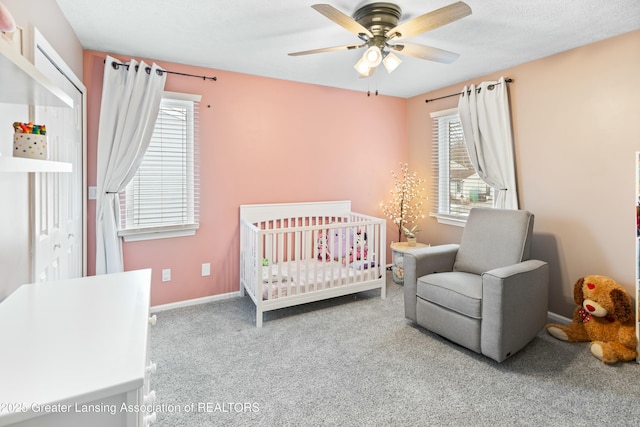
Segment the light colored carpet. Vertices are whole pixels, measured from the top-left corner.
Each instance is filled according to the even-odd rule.
[[[263,329],[255,328],[255,308],[248,296],[158,313],[158,323],[151,331],[151,353],[159,368],[150,383],[157,393],[157,426],[446,426],[625,426],[640,425],[640,366],[633,362],[611,366],[604,365],[590,354],[586,343],[572,344],[560,342],[543,332],[522,351],[500,364],[451,343],[406,321],[403,314],[402,286],[396,285],[388,276],[386,300],[380,299],[378,290],[266,313]]]

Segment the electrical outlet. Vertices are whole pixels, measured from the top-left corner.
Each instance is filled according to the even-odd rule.
[[[162,272],[162,280],[163,282],[167,282],[171,280],[171,269],[163,269]]]
[[[211,267],[210,263],[203,263],[202,266],[202,276],[210,276],[211,272]]]

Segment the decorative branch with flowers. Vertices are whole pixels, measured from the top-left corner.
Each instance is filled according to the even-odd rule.
[[[390,190],[391,198],[387,204],[382,203],[380,205],[385,216],[392,220],[398,227],[398,240],[400,242],[403,230],[407,238],[416,238],[416,233],[420,231],[416,222],[424,217],[423,210],[424,201],[428,199],[425,194],[424,179],[418,177],[416,172],[410,173],[407,163],[401,164],[400,175],[394,171],[391,172],[394,180],[394,189]]]

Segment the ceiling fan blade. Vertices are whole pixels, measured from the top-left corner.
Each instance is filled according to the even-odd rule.
[[[373,34],[366,28],[349,16],[339,10],[328,4],[316,4],[311,7],[329,19],[356,35],[364,34],[369,37],[373,37]]]
[[[397,39],[410,37],[432,30],[460,19],[471,14],[473,10],[465,3],[460,1],[449,5],[417,17],[404,22],[397,26],[389,30],[386,34],[388,38],[393,38]]]
[[[288,56],[300,56],[304,55],[320,53],[341,50],[348,50],[357,49],[366,46],[366,43],[361,45],[346,45],[331,47],[322,48],[304,51],[289,53]]]
[[[424,45],[411,43],[404,43],[391,46],[392,49],[402,54],[422,59],[449,64],[455,61],[460,55],[456,53]]]

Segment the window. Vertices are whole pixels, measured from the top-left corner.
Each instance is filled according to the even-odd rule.
[[[127,241],[194,235],[198,226],[198,129],[198,104],[201,96],[164,92],[151,141],[138,171],[126,188],[120,195],[121,221],[119,234]]]
[[[433,200],[432,214],[439,222],[454,225],[464,225],[467,215],[472,207],[493,207],[493,189],[484,182],[477,174],[469,158],[463,135],[461,122],[456,108],[432,113],[433,127],[433,182],[438,184],[433,186],[432,202]]]

